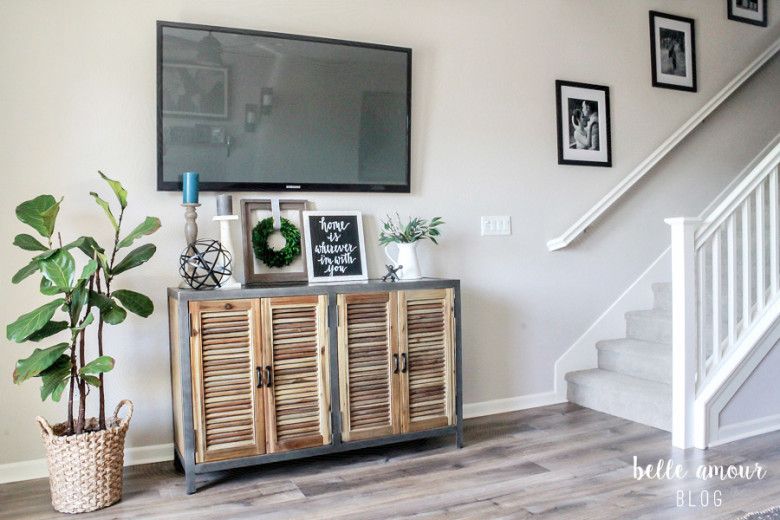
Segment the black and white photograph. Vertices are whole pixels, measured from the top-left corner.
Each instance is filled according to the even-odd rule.
[[[171,64],[165,63],[164,68],[162,91],[162,99],[163,111],[164,115],[224,119],[228,119],[228,68],[186,64]]]
[[[611,149],[609,119],[609,87],[558,80],[556,86],[559,164],[599,166],[611,167]]]
[[[652,70],[652,85],[657,87],[696,92],[697,88],[696,81],[694,19],[686,18],[654,11],[650,11],[651,62]]]
[[[728,19],[763,27],[767,27],[767,0],[727,0]]]

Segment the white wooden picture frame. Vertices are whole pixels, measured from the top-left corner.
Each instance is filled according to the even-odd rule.
[[[303,216],[307,270],[309,282],[316,283],[322,282],[367,281],[368,277],[364,237],[361,211],[317,211],[304,211]]]

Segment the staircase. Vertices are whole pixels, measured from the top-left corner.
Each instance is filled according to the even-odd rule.
[[[653,285],[654,305],[651,310],[639,310],[626,313],[626,338],[599,341],[596,345],[598,353],[598,368],[566,373],[568,400],[583,406],[671,432],[672,418],[672,306],[671,283],[658,283]]]

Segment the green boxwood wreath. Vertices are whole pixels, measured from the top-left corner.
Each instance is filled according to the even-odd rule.
[[[268,238],[274,232],[273,225],[273,218],[269,217],[259,222],[254,228],[252,232],[252,245],[256,258],[265,264],[270,267],[284,267],[290,265],[301,253],[301,234],[297,227],[287,219],[281,217],[281,226],[280,233],[285,238],[286,242],[283,248],[279,250],[272,249],[268,244]]]

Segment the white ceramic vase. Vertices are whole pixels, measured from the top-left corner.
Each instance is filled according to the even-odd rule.
[[[410,243],[392,243],[385,246],[385,253],[388,259],[390,260],[394,267],[403,266],[398,272],[399,279],[406,280],[413,280],[420,279],[421,275],[419,265],[417,254],[417,241]],[[395,258],[391,255],[390,250],[393,245],[397,248],[397,254]]]

